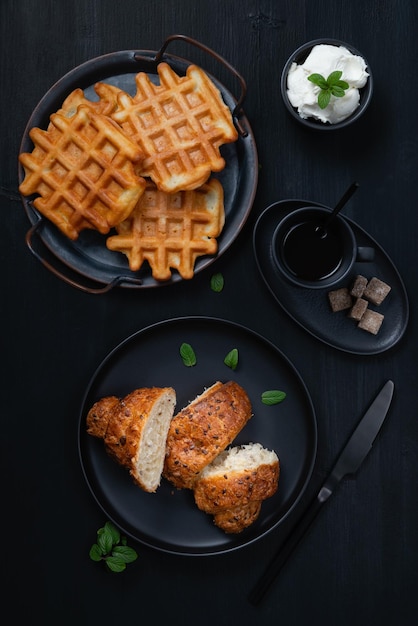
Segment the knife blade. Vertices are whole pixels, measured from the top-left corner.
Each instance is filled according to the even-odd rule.
[[[301,541],[324,504],[332,494],[335,488],[345,476],[356,473],[362,463],[369,453],[387,415],[392,400],[394,389],[394,381],[388,380],[382,388],[361,419],[336,461],[330,473],[317,494],[302,514],[299,520],[291,531],[278,551],[248,596],[249,602],[254,605],[260,604],[263,598],[293,551]]]

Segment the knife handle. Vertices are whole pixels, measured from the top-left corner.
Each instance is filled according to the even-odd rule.
[[[324,504],[332,492],[325,484],[320,491],[307,507],[294,527],[290,532],[274,557],[256,584],[248,595],[249,602],[254,605],[259,605],[267,592],[294,550],[298,545],[304,536]]]

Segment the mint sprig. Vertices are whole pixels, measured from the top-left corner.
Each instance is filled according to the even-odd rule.
[[[345,94],[345,90],[349,88],[349,84],[345,81],[341,79],[342,75],[342,71],[337,70],[330,73],[326,80],[320,73],[314,73],[308,76],[308,80],[320,88],[318,95],[318,104],[321,109],[325,109],[328,105],[332,95],[336,97],[343,97]]]
[[[103,527],[98,529],[97,534],[97,543],[93,544],[90,550],[89,555],[92,560],[97,562],[104,561],[106,565],[112,572],[119,573],[126,569],[126,565],[135,561],[138,556],[135,550],[127,545],[126,537],[122,536],[119,531],[109,520]]]

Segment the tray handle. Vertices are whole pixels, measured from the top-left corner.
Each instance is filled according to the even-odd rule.
[[[164,53],[170,43],[175,40],[181,40],[191,44],[202,50],[214,58],[227,68],[239,82],[241,90],[240,95],[232,112],[232,116],[237,129],[242,137],[246,137],[248,132],[239,120],[239,116],[243,115],[242,107],[247,91],[246,82],[234,67],[221,56],[210,48],[198,41],[188,36],[180,34],[174,34],[167,38],[160,49],[156,54],[155,61],[158,64],[161,60]]]
[[[100,287],[93,287],[82,283],[61,271],[56,267],[42,254],[35,249],[33,242],[35,235],[38,235],[38,240],[44,247],[44,252],[48,250],[43,243],[38,231],[44,223],[43,219],[39,218],[37,222],[30,228],[25,237],[25,241],[28,248],[33,255],[39,262],[56,276],[68,284],[84,292],[91,294],[102,294],[108,292],[115,287],[123,283],[128,283],[140,285],[142,281],[137,279],[126,276],[117,276],[112,281],[105,285]],[[54,262],[59,264],[59,260],[54,257]]]

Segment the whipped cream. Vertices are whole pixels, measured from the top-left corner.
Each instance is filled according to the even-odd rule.
[[[351,115],[360,104],[360,96],[359,89],[366,85],[368,77],[367,67],[363,58],[350,52],[346,47],[326,44],[319,44],[314,46],[303,64],[292,63],[287,77],[287,95],[292,106],[296,108],[301,118],[306,119],[310,117],[325,123],[335,124],[342,121]],[[318,95],[320,88],[308,80],[308,76],[314,73],[320,73],[326,80],[330,73],[337,70],[342,72],[341,79],[350,84],[344,96],[339,98],[332,95],[330,102],[325,109],[321,109],[318,104]]]

